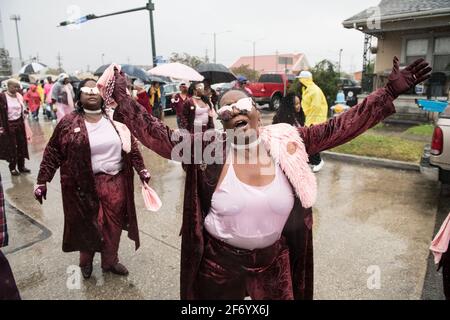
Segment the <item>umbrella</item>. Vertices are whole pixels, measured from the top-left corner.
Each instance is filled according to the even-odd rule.
[[[163,85],[169,83],[167,82],[171,82],[170,79],[165,78],[167,77],[160,77],[152,75],[150,75],[148,77],[149,79],[150,80],[146,81],[150,83],[157,82]]]
[[[137,78],[142,80],[145,82],[151,82],[151,80],[147,73],[143,69],[136,66],[127,64],[123,64],[122,66],[121,64],[122,71],[129,76],[133,78]],[[108,64],[109,65],[104,65],[100,67],[95,71],[94,75],[100,77],[110,65]]]
[[[33,62],[22,67],[19,72],[21,74],[34,74],[38,73],[47,68],[47,66],[46,65],[41,63]]]
[[[69,82],[73,83],[74,82],[81,82],[81,80],[77,77],[72,75],[70,76],[69,77]]]
[[[204,77],[192,68],[180,63],[176,62],[174,63],[170,63],[161,65],[149,70],[149,73],[156,76],[163,76],[181,80],[192,81],[203,81]]]
[[[207,79],[209,80],[211,84],[223,83],[227,83],[236,80],[236,76],[227,68],[221,64],[203,63],[197,67],[197,71]]]

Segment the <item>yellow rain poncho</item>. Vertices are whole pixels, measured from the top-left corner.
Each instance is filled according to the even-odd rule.
[[[325,96],[320,88],[313,82],[312,78],[299,78],[300,82],[305,86],[302,90],[302,108],[304,112],[306,120],[305,122],[305,126],[310,127],[308,126],[320,124],[326,122],[328,117],[328,104]]]

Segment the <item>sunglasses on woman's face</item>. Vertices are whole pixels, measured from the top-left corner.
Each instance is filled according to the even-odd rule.
[[[204,90],[205,88],[204,84],[197,84],[195,87],[196,90]]]
[[[100,94],[100,92],[98,88],[96,87],[83,87],[79,90],[83,93],[92,95],[96,95]]]
[[[229,121],[234,115],[234,108],[238,110],[240,115],[241,114],[246,114],[250,112],[255,105],[254,104],[253,99],[248,97],[249,98],[244,98],[239,100],[235,103],[228,105],[222,106],[217,112],[220,119],[220,120],[225,121]]]

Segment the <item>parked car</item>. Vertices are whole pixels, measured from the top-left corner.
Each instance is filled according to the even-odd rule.
[[[269,104],[270,110],[278,110],[282,99],[286,94],[290,85],[292,84],[295,79],[295,75],[277,74],[262,74],[257,83],[249,83],[248,88],[252,91],[255,101],[260,105]]]
[[[164,92],[166,99],[164,100],[166,100],[164,108],[164,113],[167,114],[174,114],[175,112],[171,107],[171,100],[172,96],[180,92],[178,83],[168,83],[163,86],[164,88]]]
[[[234,82],[229,82],[231,83],[222,83],[216,84],[211,86],[213,90],[215,90],[218,96],[219,96],[224,92],[229,90],[235,86]]]
[[[420,166],[421,173],[429,179],[437,181],[438,180],[446,184],[450,183],[450,105],[440,115],[437,121],[432,138],[431,144],[425,147]]]
[[[348,92],[352,91],[354,95],[356,95],[361,94],[362,90],[362,87],[356,81],[349,79],[344,78],[340,78],[338,83],[338,87],[341,88],[341,86],[344,93],[346,97],[348,94]]]

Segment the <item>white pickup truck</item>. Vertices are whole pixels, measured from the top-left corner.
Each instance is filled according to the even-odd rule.
[[[429,179],[434,180],[438,180],[445,184],[450,184],[450,105],[440,115],[435,128],[431,144],[425,147],[425,148],[420,167],[422,173]]]

